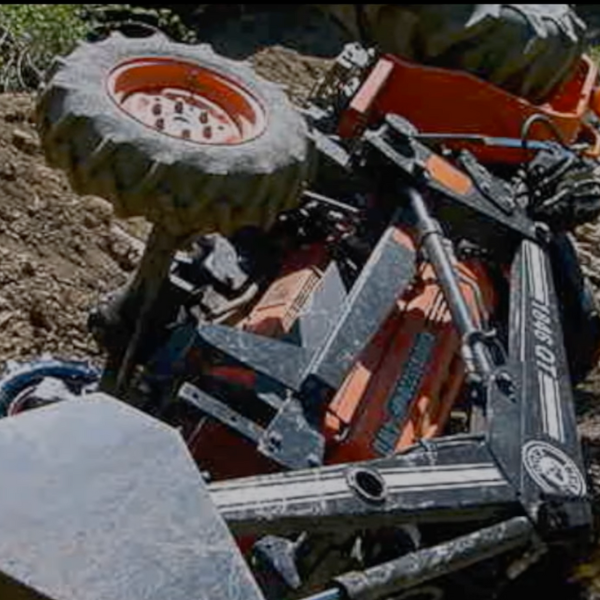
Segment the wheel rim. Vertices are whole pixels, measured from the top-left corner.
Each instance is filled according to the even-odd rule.
[[[139,58],[122,63],[111,72],[107,82],[109,95],[124,113],[157,132],[193,143],[207,145],[236,145],[250,141],[260,136],[266,128],[266,112],[259,99],[240,83],[220,73],[188,62],[165,58]]]

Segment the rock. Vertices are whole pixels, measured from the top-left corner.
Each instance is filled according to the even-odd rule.
[[[19,212],[9,207],[0,206],[0,219],[7,223],[14,223],[20,216]]]
[[[9,299],[1,295],[0,296],[0,311],[7,311],[11,309],[12,308],[12,304]]]
[[[7,162],[0,165],[0,178],[6,181],[15,181],[17,176],[17,168],[13,162]]]
[[[78,237],[73,236],[70,241],[69,245],[72,250],[78,255],[82,255],[84,253],[86,249],[84,244],[82,240]]]
[[[102,223],[106,225],[110,224],[113,214],[113,209],[111,204],[104,199],[92,196],[87,196],[83,202],[83,206],[86,212],[92,215]]]
[[[30,277],[35,275],[36,271],[36,267],[33,262],[27,259],[23,263],[21,268],[24,275]]]
[[[110,233],[115,239],[120,239],[129,247],[130,247],[141,256],[143,253],[145,248],[145,244],[142,240],[142,237],[135,234],[128,230],[123,229],[119,224],[111,226]]]
[[[9,123],[21,123],[27,121],[28,115],[24,111],[20,110],[16,110],[9,112],[4,115],[4,120]]]
[[[38,140],[35,136],[20,129],[15,129],[12,133],[12,142],[14,146],[28,154],[34,154],[41,148]]]
[[[94,214],[90,213],[86,213],[83,217],[83,225],[89,229],[94,229],[100,226],[100,221]]]
[[[124,240],[113,235],[109,238],[108,243],[106,248],[107,252],[111,257],[119,266],[124,271],[129,272],[135,269],[139,258],[138,254],[133,247]]]
[[[45,180],[49,180],[53,184],[58,185],[62,185],[64,175],[58,171],[51,168],[45,165],[36,165],[36,169],[37,173],[41,179]]]
[[[48,306],[43,302],[35,298],[31,303],[29,309],[29,319],[32,326],[36,328],[51,330],[52,328],[52,324],[48,312]]]
[[[16,313],[12,311],[8,312],[0,313],[0,328],[4,328],[16,315]]]

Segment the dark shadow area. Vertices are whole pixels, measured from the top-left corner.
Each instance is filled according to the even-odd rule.
[[[588,31],[587,36],[588,42],[594,45],[600,43],[600,4],[576,4],[575,9],[577,13],[586,23],[588,27]]]
[[[600,417],[600,402],[597,387],[595,391],[585,388],[576,388],[573,393],[576,415],[579,420],[596,416]]]
[[[343,30],[330,18],[311,5],[272,5],[222,5],[222,9],[214,8],[188,16],[183,20],[197,33],[199,41],[212,44],[216,52],[238,59],[244,59],[268,46],[283,46],[301,53],[315,56],[332,58],[338,55],[343,45],[349,40],[344,36]]]

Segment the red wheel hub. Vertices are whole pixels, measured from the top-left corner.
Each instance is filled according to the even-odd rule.
[[[261,135],[266,127],[266,112],[258,99],[244,86],[230,78],[214,71],[188,62],[165,58],[141,58],[124,62],[112,70],[107,82],[109,95],[124,112],[148,127],[170,136],[199,144],[234,145],[249,141]]]

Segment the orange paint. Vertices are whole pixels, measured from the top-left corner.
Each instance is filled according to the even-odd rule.
[[[327,463],[335,463],[365,460],[395,453],[421,440],[441,435],[462,389],[465,375],[460,353],[460,342],[431,265],[424,263],[419,274],[423,285],[410,297],[399,299],[395,310],[360,358],[329,406],[325,429],[328,440]],[[461,287],[476,322],[482,322],[485,316],[494,309],[496,301],[493,284],[482,265],[475,261],[456,264]],[[404,235],[404,242],[414,247],[408,236]]]
[[[426,162],[426,169],[430,176],[437,182],[448,189],[460,195],[466,195],[473,190],[473,185],[470,178],[447,161],[438,155],[432,154]]]
[[[121,110],[140,123],[160,133],[198,144],[221,145],[236,145],[256,138],[264,133],[267,123],[267,115],[259,99],[238,82],[212,70],[189,62],[161,57],[144,57],[123,62],[112,70],[106,82],[108,94]]]
[[[397,114],[409,120],[423,133],[436,133],[473,134],[495,137],[520,138],[522,125],[532,114],[542,114],[551,119],[568,144],[582,141],[586,113],[590,110],[600,111],[599,94],[596,89],[599,68],[589,57],[583,56],[572,72],[572,76],[543,104],[535,105],[496,86],[465,72],[415,64],[391,55],[383,55],[341,117],[338,132],[342,137],[357,137],[368,125],[377,125],[388,114]],[[520,148],[489,147],[464,141],[446,142],[452,149],[469,149],[481,162],[517,164],[527,158],[527,152]],[[548,127],[534,125],[531,129],[529,139],[536,140],[554,139]],[[585,135],[593,138],[591,147],[600,147],[600,134],[595,130],[588,130]]]

